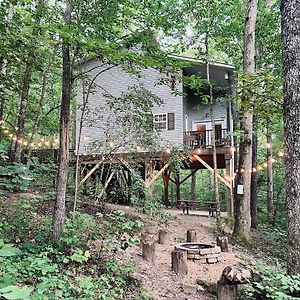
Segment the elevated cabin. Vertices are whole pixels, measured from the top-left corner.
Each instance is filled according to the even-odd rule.
[[[200,75],[204,80],[206,76],[206,65],[196,59],[173,56],[180,60],[188,62],[188,66],[183,68],[180,74],[168,78],[157,70],[150,68],[142,70],[143,76],[139,77],[125,72],[122,68],[115,66],[108,66],[94,60],[87,61],[80,65],[82,71],[93,83],[93,88],[88,91],[82,80],[78,86],[78,101],[81,105],[77,112],[77,123],[76,138],[77,146],[80,135],[79,154],[83,163],[93,163],[105,153],[110,151],[109,147],[105,150],[93,146],[99,141],[103,141],[102,145],[109,143],[109,139],[112,135],[116,141],[119,135],[123,141],[127,138],[132,141],[133,136],[122,136],[122,128],[117,128],[117,116],[111,117],[108,101],[113,97],[117,99],[132,86],[139,82],[143,84],[145,88],[160,98],[163,103],[152,106],[153,122],[155,127],[159,129],[159,133],[163,149],[168,146],[174,146],[184,149],[188,149],[189,158],[185,168],[196,169],[207,168],[211,170],[213,166],[212,153],[212,125],[210,113],[210,105],[205,101],[205,97],[198,94],[194,90],[183,83],[182,76]],[[234,66],[218,63],[210,63],[210,79],[213,84],[213,93],[215,100],[214,106],[218,168],[226,168],[227,176],[233,178],[233,144],[232,140],[233,124],[230,96],[235,93],[233,82]],[[85,109],[86,110],[84,120],[81,119],[82,113],[82,100],[89,94]],[[138,149],[134,146],[138,157],[147,156],[147,149]],[[123,147],[116,150],[117,154],[123,155],[132,150],[132,142],[131,149]],[[228,180],[227,187],[232,190],[232,180]],[[209,93],[204,87],[201,91],[204,95]],[[155,159],[161,156],[158,152]],[[167,82],[167,84],[159,84],[159,82]],[[106,72],[100,72],[106,68]]]

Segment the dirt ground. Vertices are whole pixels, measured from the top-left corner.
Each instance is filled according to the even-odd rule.
[[[188,274],[183,277],[176,275],[171,269],[171,253],[175,246],[180,243],[186,241],[186,233],[188,229],[196,229],[198,242],[212,244],[216,244],[216,239],[213,228],[215,223],[215,219],[208,216],[208,212],[201,212],[199,211],[192,215],[183,215],[181,210],[167,210],[174,218],[167,227],[155,226],[154,228],[158,234],[159,229],[167,229],[170,233],[170,242],[166,245],[156,244],[156,257],[155,266],[143,261],[141,248],[137,246],[129,248],[126,252],[123,258],[127,260],[134,261],[137,265],[136,278],[142,281],[144,288],[154,300],[172,299],[175,300],[194,300],[216,299],[211,291],[215,291],[216,284],[223,270],[227,266],[237,266],[240,261],[244,258],[249,258],[249,254],[242,252],[234,247],[229,246],[229,252],[220,254],[220,262],[215,264],[205,264],[189,260],[188,263]],[[205,284],[201,285],[197,284],[197,279],[201,279]],[[132,208],[124,207],[123,209],[129,212]]]

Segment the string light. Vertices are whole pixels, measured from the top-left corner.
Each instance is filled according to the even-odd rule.
[[[26,147],[31,147],[31,148],[36,146],[38,147],[42,147],[44,143],[44,146],[49,147],[49,146],[55,148],[58,143],[58,139],[47,139],[43,137],[41,139],[37,139],[35,143],[34,142],[30,142],[31,136],[32,138],[32,133],[30,133],[26,134],[28,140],[20,139],[5,126],[5,120],[0,120],[0,126],[3,130],[3,132],[7,137],[9,139],[21,145],[23,145]],[[13,129],[17,130],[20,128],[17,126]]]
[[[17,138],[17,136],[12,133],[5,125],[5,120],[0,120],[0,126],[9,139],[25,146],[33,147],[37,146],[39,148],[43,146],[44,145],[47,147],[51,146],[54,148],[59,144],[59,140],[58,138],[52,139],[47,139],[43,137],[40,139],[36,139],[35,142],[31,142]],[[250,172],[257,172],[262,170],[268,166],[266,162],[265,162],[261,164],[260,164],[255,167],[251,168]],[[277,158],[281,158],[284,156],[284,152],[285,151],[281,150],[277,153]],[[109,147],[112,148],[116,145],[111,140],[108,144]],[[266,143],[265,146],[268,149],[272,148],[272,144],[270,143]],[[238,151],[238,148],[231,146],[230,149],[233,152]],[[170,148],[166,148],[165,152],[169,154],[171,153],[171,149]],[[271,159],[272,163],[276,163],[277,161],[276,157]],[[141,149],[140,145],[136,146],[137,151],[138,151],[142,150]],[[32,133],[27,133],[28,138],[29,140],[32,135]],[[242,173],[246,172],[244,168],[243,167],[240,171]],[[86,135],[83,140],[87,141],[89,139]],[[17,125],[14,129],[17,130],[19,129]],[[201,149],[200,148],[199,151],[199,155],[201,151]],[[235,171],[238,172],[238,170]]]
[[[273,146],[272,145],[271,143],[266,143],[266,148],[269,149]]]
[[[109,147],[112,148],[114,147],[114,144],[111,140],[108,144]]]

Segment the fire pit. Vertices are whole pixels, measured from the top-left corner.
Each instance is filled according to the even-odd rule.
[[[221,252],[221,248],[219,246],[209,245],[211,244],[191,243],[182,243],[175,247],[176,250],[182,250],[187,252],[187,258],[192,260],[196,260],[202,263],[207,263],[211,264],[216,263],[219,261],[219,253]]]

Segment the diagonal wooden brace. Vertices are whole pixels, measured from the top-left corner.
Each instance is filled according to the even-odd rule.
[[[202,158],[197,155],[192,155],[189,157],[197,159],[201,164],[209,170],[212,174],[214,173],[214,169],[205,162]],[[232,189],[231,183],[228,181],[217,172],[217,176],[219,180],[223,182],[228,188]]]

